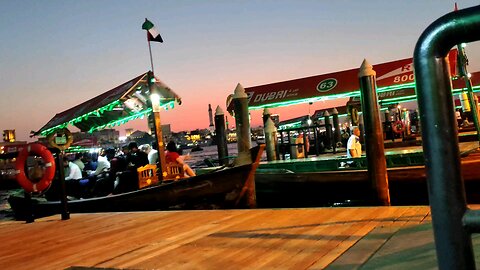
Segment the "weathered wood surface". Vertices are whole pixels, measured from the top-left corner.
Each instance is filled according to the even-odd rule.
[[[160,269],[324,269],[353,269],[361,267],[368,269],[424,269],[436,267],[429,206],[409,206],[405,207],[379,207],[337,208],[230,210],[80,214],[73,214],[70,220],[61,221],[59,215],[39,220],[32,224],[10,221],[0,222],[0,269],[63,269],[75,266],[103,268]]]

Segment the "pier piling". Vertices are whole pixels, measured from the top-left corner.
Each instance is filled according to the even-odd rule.
[[[217,106],[214,119],[215,122],[216,140],[218,155],[218,157],[220,165],[227,165],[228,163],[228,158],[227,160],[228,153],[227,140],[226,135],[225,122],[224,113],[220,107],[221,106]]]
[[[238,152],[238,157],[237,162],[241,164],[251,163],[251,158],[249,150],[251,147],[251,137],[249,117],[248,106],[248,97],[243,86],[239,83],[235,89],[232,101],[234,105],[234,110],[236,127],[236,131]]]
[[[376,91],[376,73],[371,66],[365,59],[362,64],[358,75],[360,84],[362,109],[365,127],[365,135],[366,155],[368,167],[368,173],[373,189],[376,193],[378,202],[382,205],[389,206],[390,202],[388,179],[386,167],[386,162],[384,150],[384,144],[383,135],[378,107]]]
[[[271,118],[269,118],[266,120],[264,132],[265,134],[266,152],[267,156],[267,160],[270,161],[276,160],[277,154],[276,155],[277,137],[277,130]]]

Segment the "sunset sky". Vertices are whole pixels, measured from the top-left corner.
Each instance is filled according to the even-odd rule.
[[[153,60],[156,75],[182,97],[182,105],[161,114],[163,124],[171,124],[173,131],[190,130],[209,127],[208,104],[214,109],[219,105],[225,111],[226,96],[232,94],[238,82],[247,87],[311,76],[359,67],[364,58],[374,64],[412,57],[415,44],[423,30],[436,19],[453,10],[454,1],[446,0],[363,1],[277,0],[250,1],[230,0],[221,1],[143,0],[62,0],[30,1],[0,0],[0,80],[1,84],[0,113],[0,129],[16,129],[17,140],[33,140],[28,137],[30,130],[38,130],[55,115],[104,92],[149,70],[150,64],[145,31],[140,28],[145,18],[153,22],[163,37],[165,43],[152,43]],[[285,109],[271,109],[283,120],[307,114],[309,105],[300,105]],[[480,45],[472,42],[466,49],[470,62],[469,71],[480,71]],[[130,127],[146,130],[147,124],[145,120],[132,122],[120,128],[121,132]],[[314,110],[345,104],[317,102],[310,107],[312,114]],[[480,4],[479,1],[457,0],[460,9]],[[260,111],[252,113],[252,126],[261,125]]]

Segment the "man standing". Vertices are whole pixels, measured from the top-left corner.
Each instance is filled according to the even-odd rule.
[[[362,152],[361,147],[361,145],[359,141],[360,131],[358,127],[353,127],[353,132],[349,139],[347,143],[347,158],[358,158],[360,157]]]

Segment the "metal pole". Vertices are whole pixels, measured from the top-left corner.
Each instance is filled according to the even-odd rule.
[[[148,42],[149,53],[151,65],[152,74],[154,74],[153,58],[152,55],[151,46],[149,38],[148,34],[149,35],[148,31],[146,31],[147,35],[147,44]]]
[[[459,57],[458,58],[460,62],[461,63],[457,63],[458,66],[461,71],[460,74],[463,78],[467,89],[468,99],[472,113],[473,120],[474,124],[477,134],[477,138],[480,144],[480,126],[478,112],[478,107],[475,101],[472,85],[471,81],[468,75],[467,67],[466,67],[468,63],[466,56],[465,51],[462,45],[457,45],[458,53]]]
[[[389,187],[384,149],[384,144],[383,135],[378,107],[376,91],[376,81],[375,77],[376,73],[365,59],[362,64],[358,75],[360,84],[362,109],[362,116],[364,120],[365,127],[366,153],[368,168],[368,174],[373,188],[376,193],[378,202],[382,205],[389,206],[390,202]]]
[[[25,218],[26,223],[33,223],[35,220],[34,214],[32,197],[31,193],[24,191],[24,199],[28,206],[28,212]]]
[[[220,165],[228,165],[228,160],[227,158],[228,154],[227,139],[226,140],[225,122],[224,113],[220,107],[221,106],[217,106],[215,115],[214,120],[215,122],[216,140],[218,155],[218,157]]]
[[[340,137],[340,133],[339,122],[338,112],[336,108],[333,108],[332,112],[333,118],[332,116],[333,121],[334,133],[334,139],[333,141],[335,149],[336,148],[336,144],[341,141]]]
[[[434,22],[423,32],[416,45],[414,55],[414,59],[416,86],[422,129],[422,136],[433,228],[439,269],[475,269],[475,260],[470,232],[464,228],[463,218],[467,210],[464,186],[461,171],[459,152],[457,126],[454,109],[448,57],[449,50],[457,44],[464,42],[472,42],[480,39],[480,5],[447,14]]]
[[[61,218],[62,220],[66,220],[70,219],[70,214],[68,208],[67,196],[65,179],[65,175],[63,163],[63,151],[60,151],[57,156],[57,168],[59,168],[58,173],[61,189],[62,194],[61,195],[61,201],[62,207]]]
[[[326,131],[325,149],[331,149],[332,145],[332,126],[330,120],[330,115],[328,111],[326,110],[324,113],[324,119]]]
[[[242,85],[238,84],[234,92],[233,99],[236,127],[237,141],[238,153],[238,157],[237,161],[241,164],[251,163],[251,156],[249,150],[251,147],[251,137],[249,117],[248,108],[248,97]]]

